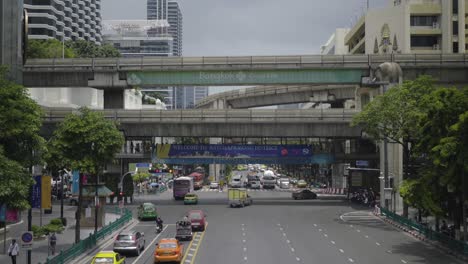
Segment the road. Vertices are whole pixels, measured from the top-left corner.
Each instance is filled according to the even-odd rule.
[[[426,263],[431,264],[448,263],[462,263],[442,253],[430,246],[390,226],[371,214],[369,210],[332,197],[322,197],[318,200],[308,201],[293,201],[289,192],[277,190],[255,190],[250,192],[255,204],[244,208],[231,208],[227,206],[226,193],[205,189],[198,191],[200,205],[186,206],[180,201],[173,201],[170,191],[157,196],[147,196],[139,201],[152,201],[157,205],[158,211],[167,225],[159,236],[154,231],[155,227],[153,222],[139,222],[133,228],[146,234],[146,250],[139,256],[127,256],[127,263],[153,263],[155,243],[164,237],[175,237],[175,221],[179,219],[190,209],[203,209],[207,214],[208,225],[205,232],[199,233],[192,244],[185,242],[185,264],[214,264],[219,263],[228,264],[251,263],[259,264],[284,263],[328,263],[332,264],[345,263],[379,264],[410,263]],[[108,250],[112,249],[112,243],[109,239]],[[135,212],[136,206],[129,206]]]

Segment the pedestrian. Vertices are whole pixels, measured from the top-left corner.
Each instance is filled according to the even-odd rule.
[[[132,140],[130,143],[130,153],[133,154],[134,145]]]
[[[16,264],[16,258],[19,253],[19,247],[17,243],[16,244],[16,239],[12,239],[12,241],[8,249],[8,254],[11,258],[12,262],[12,264]]]
[[[49,237],[49,241],[50,247],[51,255],[55,255],[55,251],[57,239],[55,235],[55,233],[51,233],[53,234]]]

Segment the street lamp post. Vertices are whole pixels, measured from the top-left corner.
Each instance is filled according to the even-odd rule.
[[[385,208],[388,209],[389,203],[388,205],[388,200],[385,196],[386,188],[388,188],[389,178],[388,158],[388,140],[386,136],[384,139],[384,194],[385,204]]]
[[[61,202],[60,213],[60,217],[63,224],[64,220],[63,222],[64,217],[64,200],[63,202],[64,194],[64,176],[64,171],[62,170],[60,171],[61,181]]]

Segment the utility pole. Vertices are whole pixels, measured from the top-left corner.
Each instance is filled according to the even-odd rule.
[[[95,223],[94,234],[97,234],[98,228],[98,213],[99,199],[98,190],[99,172],[97,172],[96,176],[95,193]]]
[[[60,213],[60,217],[63,224],[64,222],[64,200],[63,202],[64,194],[64,174],[63,176],[64,172],[63,170],[60,171],[61,181],[61,185],[60,190],[61,188],[61,202]]]

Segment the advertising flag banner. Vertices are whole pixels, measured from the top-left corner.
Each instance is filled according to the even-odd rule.
[[[0,208],[0,222],[5,222],[6,220],[6,205],[1,205]]]
[[[6,212],[6,221],[9,222],[18,222],[19,220],[19,210],[17,209],[7,209]]]
[[[73,170],[72,173],[72,194],[73,192],[75,194],[79,192],[79,180],[80,174],[78,170]]]
[[[41,180],[42,176],[40,175],[38,176],[34,176],[35,184],[33,185],[32,196],[32,205],[31,203],[32,208],[40,208],[41,206]]]
[[[41,189],[41,207],[44,209],[50,209],[52,208],[51,199],[51,194],[52,188],[51,184],[52,178],[51,176],[42,176]]]
[[[245,163],[260,163],[264,164],[283,163],[297,164],[310,163],[314,163],[312,146],[308,145],[249,145],[217,144],[184,145],[174,144],[158,144],[155,150],[157,152],[152,156],[156,158],[152,162],[159,163],[191,164],[198,163],[238,164]]]

